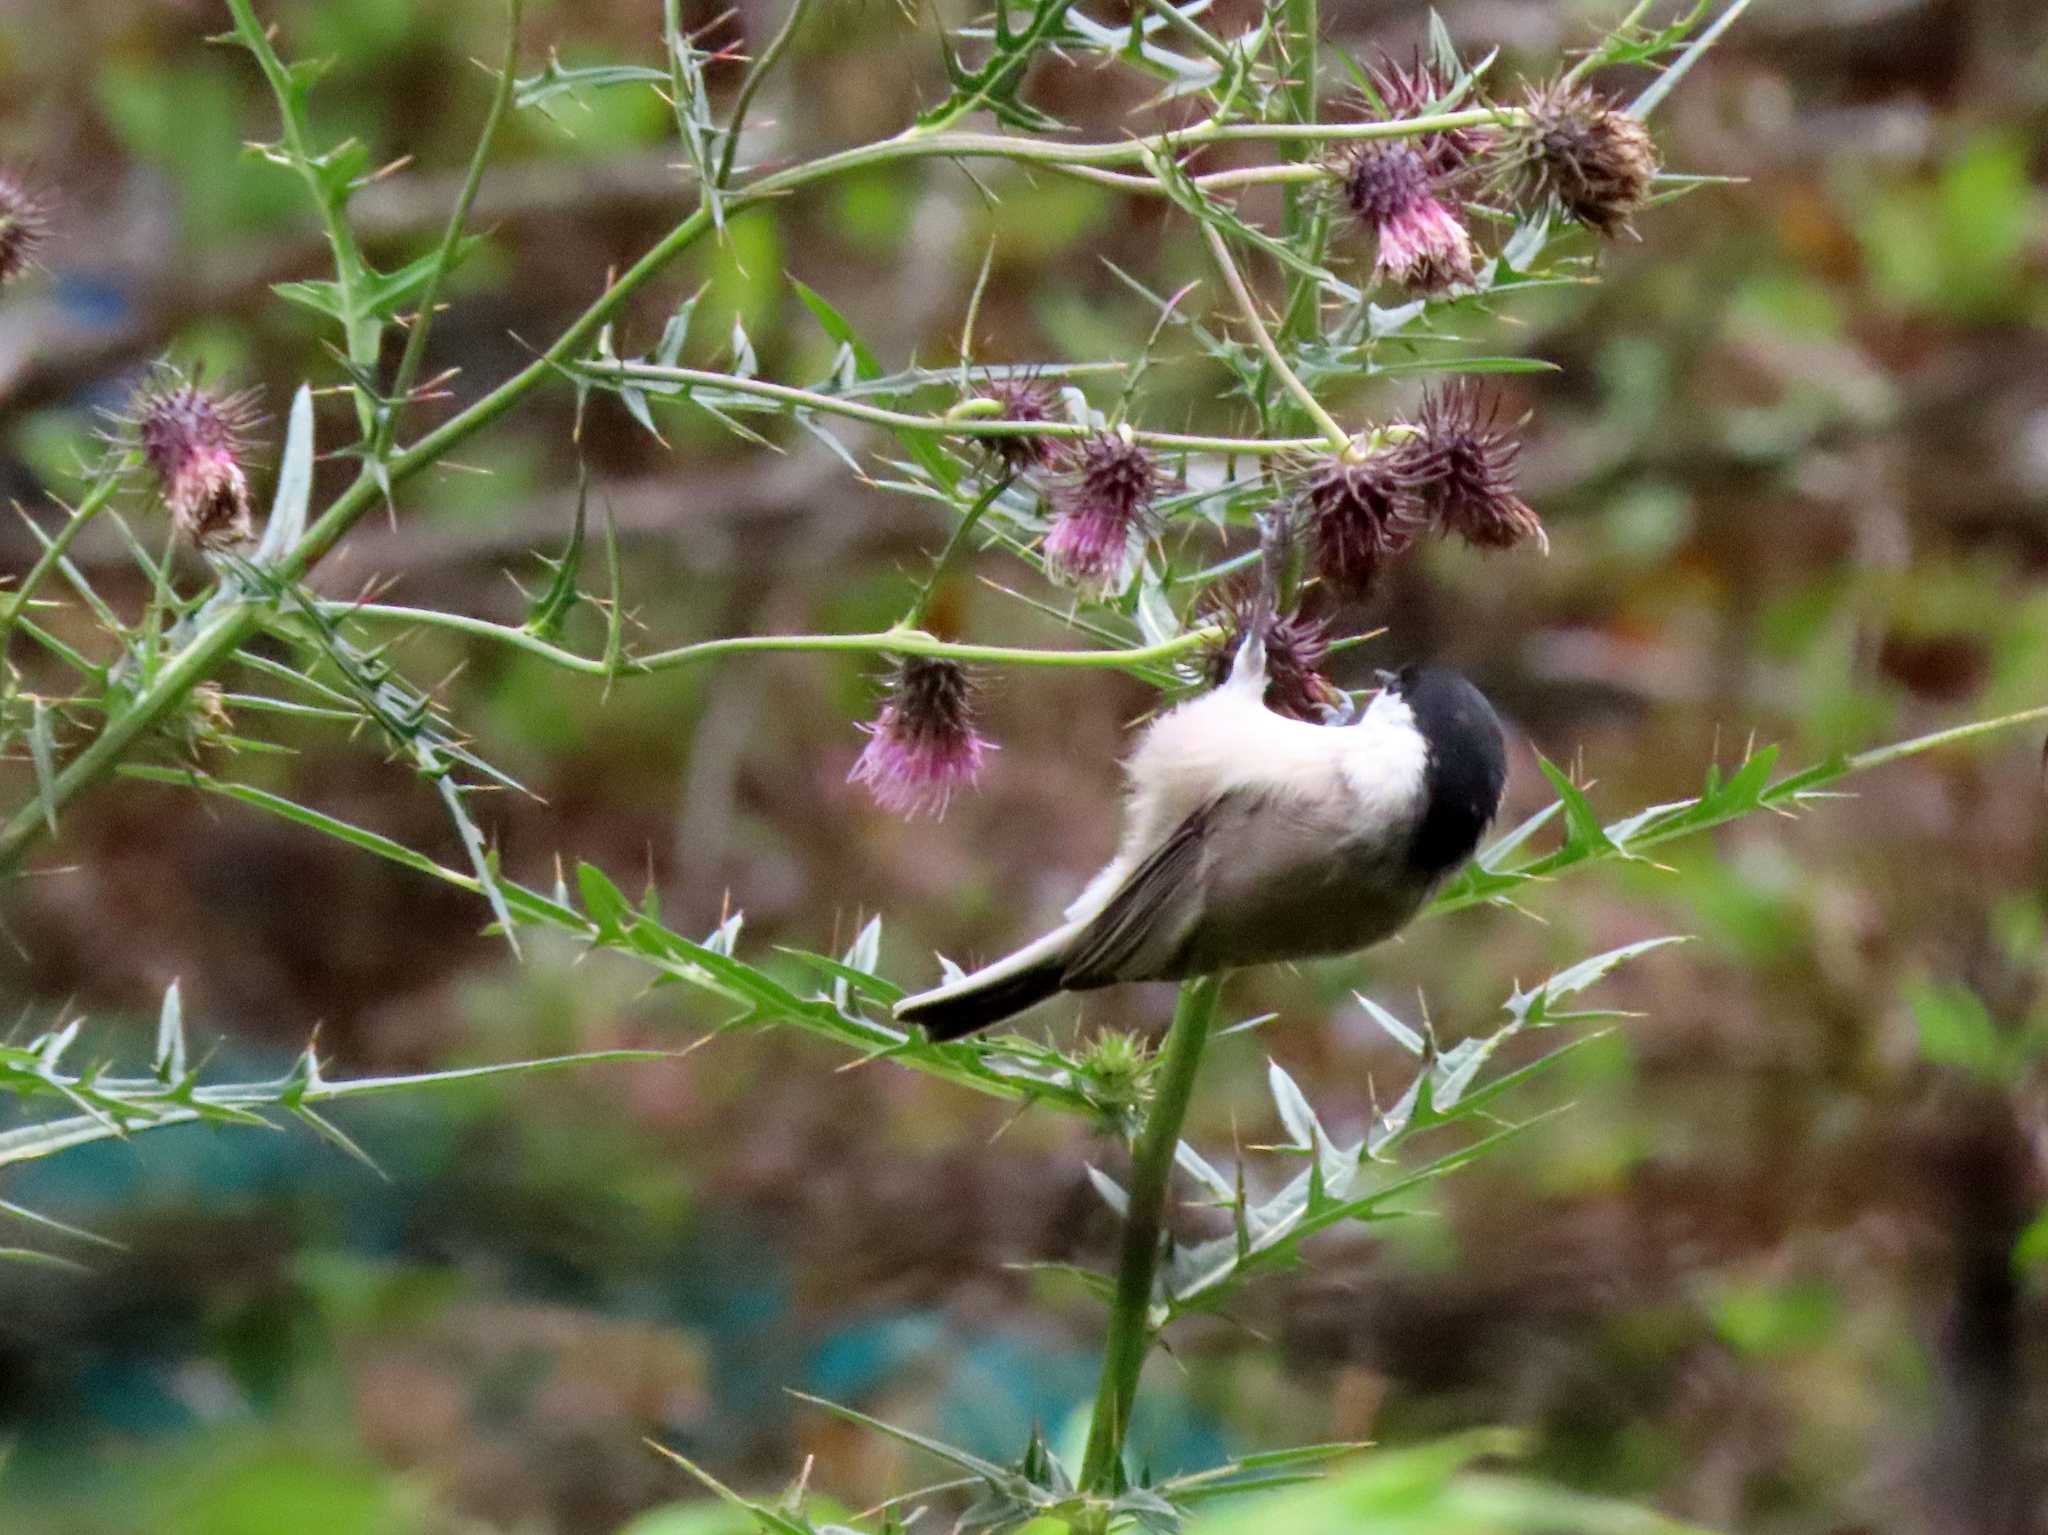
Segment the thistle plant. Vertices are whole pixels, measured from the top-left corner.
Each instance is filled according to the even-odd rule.
[[[814,0],[795,0],[722,113],[705,80],[713,58],[665,2],[645,60],[521,73],[517,6],[468,172],[439,241],[410,264],[380,270],[359,245],[349,203],[371,170],[362,146],[321,137],[315,78],[247,0],[226,0],[231,34],[270,85],[280,128],[262,155],[303,185],[331,253],[331,272],[278,290],[327,326],[334,363],[292,395],[260,527],[246,398],[167,367],[138,397],[31,567],[0,601],[0,735],[26,759],[32,784],[0,826],[0,869],[19,870],[85,793],[167,784],[286,822],[470,893],[507,945],[542,929],[705,996],[734,1024],[775,1025],[1008,1102],[1075,1117],[1107,1144],[1096,1187],[1124,1224],[1114,1271],[1080,1276],[1107,1305],[1103,1368],[1083,1455],[1071,1465],[1036,1438],[1003,1464],[830,1405],[951,1465],[966,1528],[1001,1530],[1052,1517],[1081,1532],[1178,1530],[1216,1499],[1291,1484],[1356,1447],[1284,1450],[1159,1478],[1131,1453],[1130,1423],[1147,1357],[1179,1318],[1216,1309],[1331,1226],[1375,1220],[1511,1134],[1511,1098],[1612,1018],[1574,1000],[1649,943],[1594,956],[1504,997],[1504,1021],[1451,1043],[1364,996],[1357,1005],[1415,1060],[1412,1077],[1356,1131],[1331,1129],[1281,1067],[1271,1069],[1275,1149],[1226,1161],[1181,1135],[1225,993],[1218,977],[1190,982],[1156,1052],[1115,1031],[1070,1048],[1012,1034],[939,1044],[889,1021],[903,989],[879,972],[880,918],[841,953],[794,953],[808,981],[748,959],[741,916],[691,938],[587,862],[540,889],[502,870],[476,791],[517,790],[381,645],[395,631],[435,628],[540,660],[595,688],[770,652],[867,657],[885,685],[872,720],[844,722],[859,780],[887,812],[935,812],[1004,771],[975,703],[1037,668],[1125,672],[1171,697],[1215,683],[1253,625],[1268,650],[1272,707],[1308,720],[1342,706],[1330,658],[1367,638],[1336,627],[1353,599],[1433,533],[1456,541],[1455,558],[1534,559],[1548,538],[1515,479],[1520,423],[1485,379],[1527,362],[1460,351],[1459,324],[1538,289],[1595,280],[1601,246],[1702,181],[1661,167],[1651,114],[1747,2],[1648,29],[1640,4],[1566,71],[1537,86],[1511,86],[1437,36],[1413,65],[1352,69],[1356,90],[1337,90],[1312,0],[1280,0],[1228,33],[1197,3],[1151,0],[1126,22],[1102,22],[1079,0],[1028,0],[943,43],[949,94],[893,136],[790,162],[749,116],[793,38],[822,19]],[[451,610],[322,597],[308,579],[366,515],[407,516],[409,483],[546,391],[612,401],[658,438],[662,419],[689,412],[753,445],[809,433],[875,484],[934,509],[952,532],[880,632],[721,636],[662,647],[629,636],[620,561],[607,533],[596,590],[586,589],[585,508],[520,625]],[[796,289],[834,353],[822,378],[769,379],[741,329],[707,368],[690,298],[647,338],[625,336],[629,301],[747,210],[880,167],[925,159],[1077,179],[1161,202],[1209,268],[1199,289],[1160,296],[1123,277],[1157,312],[1154,338],[1188,343],[1218,429],[1171,430],[1148,415],[1156,356],[995,364],[974,356],[976,290],[957,367],[881,358],[824,294]],[[693,206],[527,364],[416,431],[428,341],[503,119],[605,90],[658,90],[672,112]],[[2045,708],[1775,775],[1775,752],[1757,749],[1691,797],[1606,821],[1568,775],[1544,763],[1557,799],[1484,849],[1430,910],[1544,900],[1539,883],[1762,811],[1798,812],[1851,773],[2043,716]],[[147,1079],[62,1069],[70,1035],[0,1054],[0,1077],[67,1110],[0,1145],[0,1162],[180,1118],[313,1113],[333,1085],[311,1063],[277,1084],[209,1091],[193,1079],[174,1031]],[[460,835],[461,868],[236,777],[234,755],[272,710],[362,733],[436,797]],[[927,628],[934,591],[977,557],[1030,584],[1074,638],[1059,649],[985,644]],[[1077,140],[1031,98],[1032,65],[1055,54],[1145,76],[1178,110],[1101,141]],[[151,593],[141,614],[124,617],[66,558],[75,537],[141,484],[205,574],[132,541]],[[818,1531],[802,1495],[756,1502],[689,1468],[771,1532]],[[40,211],[0,179],[0,278],[40,229]],[[1175,1239],[1175,1184],[1224,1214],[1228,1233],[1199,1243]],[[1435,373],[1419,398],[1373,393],[1378,420],[1354,414],[1360,384]],[[356,465],[347,487],[316,508],[311,470],[320,454]],[[342,437],[316,440],[315,389],[346,397]],[[90,649],[43,621],[62,602],[98,629]],[[602,615],[601,647],[566,644],[568,614]],[[1651,83],[1626,102],[1592,82],[1631,71]],[[1252,193],[1280,189],[1278,216],[1255,216]],[[906,1510],[890,1504],[864,1526],[900,1530]],[[1208,152],[1226,145],[1250,158],[1213,169]]]

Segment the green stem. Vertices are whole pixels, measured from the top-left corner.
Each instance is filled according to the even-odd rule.
[[[920,589],[901,627],[921,628],[941,580],[987,510],[1015,478],[1013,473],[991,483],[962,515]]]
[[[1217,1009],[1221,977],[1203,977],[1183,983],[1177,1013],[1162,1049],[1155,1095],[1135,1148],[1116,1290],[1105,1346],[1105,1357],[1080,1476],[1081,1487],[1089,1492],[1113,1494],[1121,1488],[1124,1446],[1141,1371],[1154,1334],[1153,1303],[1154,1281],[1162,1243],[1164,1210],[1177,1148],[1203,1054]]]
[[[1318,77],[1319,13],[1318,0],[1283,0],[1281,35],[1288,76],[1283,97],[1289,122],[1295,125],[1313,124],[1316,118]],[[1284,208],[1284,227],[1289,236],[1300,233],[1303,212],[1298,193],[1288,192]],[[1287,159],[1300,159],[1309,147],[1294,145],[1287,150]]]
[[[1010,135],[970,132],[923,134],[910,130],[889,139],[850,148],[763,178],[741,190],[753,194],[781,190],[850,170],[915,158],[998,158],[1047,167],[1141,165],[1147,157],[1221,142],[1266,142],[1307,146],[1325,142],[1350,142],[1400,139],[1465,128],[1510,126],[1526,119],[1521,109],[1488,106],[1405,119],[1332,123],[1286,122],[1227,124],[1207,121],[1150,135],[1099,143],[1068,143],[1036,140]]]
[[[1188,178],[1194,186],[1205,193],[1234,190],[1256,185],[1290,185],[1327,181],[1329,174],[1319,163],[1303,163],[1241,167]],[[1066,162],[1050,162],[1041,167],[1047,172],[1085,181],[1135,195],[1166,196],[1168,190],[1155,176],[1111,170],[1097,166]]]
[[[729,116],[725,130],[725,141],[718,167],[718,181],[721,189],[730,181],[734,169],[742,127],[755,96],[771,71],[791,43],[808,10],[811,0],[794,0],[782,25],[749,69]]]
[[[521,629],[457,613],[382,604],[321,603],[322,612],[334,617],[376,623],[445,629],[507,645],[569,671],[605,678],[645,675],[739,654],[784,653],[861,653],[932,656],[972,663],[1057,669],[1136,669],[1174,661],[1219,638],[1220,630],[1206,626],[1149,646],[1122,649],[1066,650],[981,645],[944,641],[910,625],[874,632],[842,634],[734,636],[698,642],[610,663],[563,648]]]
[[[579,363],[574,370],[587,377],[700,386],[768,400],[899,430],[912,430],[960,438],[1033,437],[1078,440],[1100,435],[1096,427],[1074,422],[1025,422],[985,419],[956,410],[943,415],[902,412],[843,397],[774,382],[713,371],[628,361]],[[1132,430],[1132,440],[1151,447],[1248,455],[1278,455],[1318,450],[1326,444],[1322,438],[1262,439]],[[1349,444],[1339,428],[1337,440]]]
[[[269,32],[257,18],[250,0],[227,0],[239,40],[254,56],[278,104],[285,160],[302,177],[315,203],[333,256],[347,356],[353,368],[366,378],[376,367],[380,326],[372,315],[364,314],[360,296],[366,274],[363,259],[344,215],[346,192],[331,194],[308,147],[300,114],[306,87],[296,82],[271,43]],[[368,437],[375,427],[374,404],[359,386],[354,391],[360,430]]]
[[[1283,99],[1287,117],[1295,125],[1313,124],[1317,116],[1319,72],[1319,0],[1282,0],[1281,35],[1289,76]],[[1284,237],[1310,264],[1320,264],[1327,235],[1327,217],[1322,201],[1312,191],[1290,184],[1283,191],[1282,226]],[[1317,285],[1305,272],[1293,277],[1281,331],[1283,338],[1298,342],[1316,329]],[[1316,146],[1312,143],[1288,143],[1282,152],[1291,163],[1313,160]]]
[[[508,16],[506,54],[492,101],[432,268],[424,287],[390,392],[389,400],[381,413],[372,450],[379,457],[388,451],[401,412],[418,374],[443,281],[452,266],[500,124],[512,98],[516,79],[522,0],[507,0]]]
[[[1204,223],[1201,230],[1213,258],[1270,368],[1313,423],[1321,430],[1329,447],[1340,456],[1351,452],[1352,438],[1336,421],[1290,367],[1259,316],[1256,304],[1215,225]]]

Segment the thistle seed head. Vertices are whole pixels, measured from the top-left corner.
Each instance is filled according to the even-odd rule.
[[[1547,552],[1547,538],[1537,514],[1518,496],[1515,479],[1520,442],[1499,424],[1501,401],[1470,379],[1459,379],[1425,395],[1414,437],[1397,452],[1403,470],[1415,486],[1425,511],[1443,533],[1455,533],[1479,549],[1503,549],[1533,537]]]
[[[1408,549],[1426,522],[1408,466],[1399,452],[1382,452],[1354,462],[1330,456],[1310,471],[1302,492],[1307,508],[1313,565],[1318,576],[1338,595],[1365,596],[1385,564]]]
[[[1346,698],[1320,671],[1331,648],[1326,624],[1299,613],[1280,615],[1273,612],[1258,589],[1232,585],[1219,594],[1211,618],[1222,625],[1222,637],[1205,653],[1204,675],[1211,686],[1221,686],[1229,677],[1238,650],[1254,624],[1259,624],[1264,643],[1267,686],[1263,701],[1274,713],[1311,723],[1323,723],[1327,710],[1342,707]]]
[[[1655,142],[1643,122],[1592,90],[1560,82],[1530,87],[1523,102],[1528,121],[1511,136],[1503,171],[1519,201],[1546,206],[1608,238],[1632,231],[1632,216],[1645,204],[1660,166]]]

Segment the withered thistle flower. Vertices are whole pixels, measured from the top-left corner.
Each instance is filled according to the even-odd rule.
[[[1339,595],[1364,596],[1385,564],[1408,549],[1426,522],[1405,456],[1398,452],[1380,452],[1355,461],[1330,456],[1309,474],[1302,492],[1308,508],[1313,565],[1318,576]]]
[[[1272,712],[1311,723],[1323,723],[1326,708],[1342,707],[1346,697],[1320,671],[1331,649],[1326,624],[1298,613],[1287,615],[1274,614],[1258,590],[1233,585],[1220,592],[1210,619],[1222,624],[1223,635],[1205,655],[1204,673],[1211,686],[1220,686],[1228,679],[1238,650],[1254,623],[1260,624],[1264,643],[1267,686],[1263,701]]]
[[[973,716],[974,682],[962,664],[945,657],[906,656],[891,677],[887,697],[875,722],[860,727],[870,738],[847,779],[864,784],[880,807],[899,815],[942,815],[954,791],[974,786],[990,753],[999,749],[978,732]]]
[[[1152,504],[1160,488],[1162,475],[1151,452],[1120,434],[1100,434],[1082,443],[1073,470],[1056,494],[1056,514],[1043,546],[1048,573],[1054,580],[1099,596],[1119,592],[1128,579],[1133,543],[1148,530]]]
[[[1401,465],[1417,489],[1424,510],[1442,532],[1457,534],[1476,547],[1501,550],[1533,537],[1547,552],[1547,539],[1537,514],[1517,495],[1515,470],[1521,446],[1510,430],[1499,427],[1500,400],[1469,379],[1459,379],[1425,395],[1414,436],[1397,452]]]
[[[1473,282],[1475,272],[1475,245],[1461,220],[1438,195],[1438,182],[1420,148],[1407,142],[1363,143],[1351,152],[1343,171],[1342,194],[1351,211],[1377,236],[1375,274],[1421,292],[1434,293]]]
[[[235,547],[253,538],[252,503],[242,459],[246,434],[256,421],[253,391],[221,396],[167,367],[139,392],[130,409],[139,446],[178,531],[200,548],[217,550]]]
[[[1591,89],[1561,81],[1528,88],[1523,106],[1528,120],[1509,137],[1502,173],[1522,202],[1547,205],[1608,238],[1632,230],[1631,219],[1649,197],[1660,163],[1655,143],[1644,123]]]
[[[1370,80],[1389,120],[1413,118],[1444,109],[1439,106],[1452,84],[1417,54],[1409,65],[1403,67],[1382,51],[1379,65],[1370,70]],[[1432,175],[1449,179],[1467,170],[1492,144],[1492,135],[1482,127],[1466,127],[1425,134],[1411,141],[1419,151]]]
[[[989,382],[978,389],[978,397],[995,401],[1002,407],[998,419],[1011,422],[1048,423],[1057,419],[1052,393],[1035,379],[1010,377]],[[1058,460],[1061,443],[1056,438],[1033,434],[981,438],[981,446],[998,460],[1005,473],[1013,475],[1032,469],[1052,467]]]
[[[47,216],[43,204],[15,174],[0,169],[0,285],[5,285],[23,275],[32,263],[35,250],[45,233]]]

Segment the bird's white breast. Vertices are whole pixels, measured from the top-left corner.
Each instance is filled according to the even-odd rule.
[[[1330,817],[1368,836],[1380,828],[1406,830],[1423,812],[1427,747],[1406,704],[1390,694],[1377,695],[1359,722],[1346,726],[1316,725],[1274,714],[1253,691],[1225,685],[1181,705],[1152,723],[1125,764],[1128,796],[1119,853],[1067,911],[1071,919],[1098,911],[1128,873],[1195,811],[1223,794],[1246,790],[1327,808]]]

